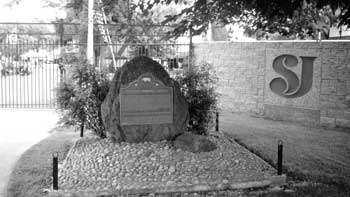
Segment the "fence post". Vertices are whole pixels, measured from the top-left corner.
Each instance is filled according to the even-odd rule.
[[[219,129],[219,112],[216,112],[216,130],[218,133]]]
[[[94,51],[93,34],[93,26],[94,20],[93,22],[94,16],[94,9],[93,11],[94,4],[94,0],[88,0],[88,28],[87,43],[87,47],[86,56],[88,61],[90,65],[93,65],[94,63]]]
[[[53,190],[58,190],[58,154],[57,152],[53,154]]]
[[[59,66],[60,74],[60,83],[64,83],[63,82],[65,78],[65,69],[63,64],[62,63],[62,59],[64,51],[63,47],[64,43],[63,36],[64,38],[64,28],[63,19],[60,19],[58,30],[59,36],[59,42],[60,52],[60,56],[59,58],[55,57],[54,61],[58,61],[56,62]]]
[[[62,47],[63,46],[63,42],[64,28],[63,19],[60,19],[59,28],[58,28],[60,39],[60,43],[58,44]]]
[[[192,32],[192,26],[190,26],[189,31],[189,40],[190,38],[189,43],[189,63],[188,61],[189,65],[188,68],[190,72],[192,71],[192,67],[193,59],[192,60],[193,56],[193,47]]]
[[[278,175],[282,175],[282,170],[283,154],[283,144],[282,140],[279,140],[278,143],[278,154],[277,169],[277,173]]]

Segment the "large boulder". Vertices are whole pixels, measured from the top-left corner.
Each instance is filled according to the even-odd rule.
[[[115,142],[119,142],[123,141],[130,142],[159,141],[164,140],[174,140],[179,135],[186,131],[187,124],[189,119],[188,105],[180,90],[179,84],[170,78],[169,75],[159,63],[147,57],[140,56],[142,57],[137,57],[124,64],[115,74],[110,86],[109,91],[101,107],[102,118],[107,132],[107,136],[111,138]],[[127,125],[121,124],[120,109],[121,109],[119,96],[121,88],[128,86],[131,82],[135,82],[142,75],[147,74],[150,74],[165,86],[173,88],[173,118],[172,123]]]
[[[174,142],[174,147],[178,149],[182,149],[182,150],[191,152],[196,153],[204,152],[208,152],[216,149],[216,145],[208,139],[207,138],[206,136],[198,135],[191,133],[187,132],[177,137]]]

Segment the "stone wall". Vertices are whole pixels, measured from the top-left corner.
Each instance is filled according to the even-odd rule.
[[[218,89],[220,96],[219,104],[221,109],[229,110],[233,112],[243,112],[275,119],[297,122],[310,126],[350,127],[350,42],[324,41],[320,42],[310,41],[272,41],[270,42],[211,42],[194,44],[195,60],[197,64],[204,61],[213,64],[219,78]],[[290,91],[285,92],[281,91],[289,87]],[[282,58],[278,64],[278,57]]]

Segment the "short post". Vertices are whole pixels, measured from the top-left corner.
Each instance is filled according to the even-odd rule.
[[[216,112],[216,130],[218,133],[219,129],[219,112]]]
[[[277,173],[278,175],[282,175],[282,170],[283,154],[283,144],[282,140],[279,140],[278,143],[278,154],[277,169]]]
[[[53,190],[58,190],[58,154],[57,152],[53,154]]]
[[[81,125],[80,126],[80,137],[83,137],[84,135],[84,122],[86,121],[82,121]]]

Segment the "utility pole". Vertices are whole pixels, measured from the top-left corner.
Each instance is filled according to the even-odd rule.
[[[94,0],[89,0],[88,5],[88,30],[87,47],[87,59],[90,65],[94,63],[94,59],[93,42],[93,22],[94,12],[93,8],[94,4]]]

